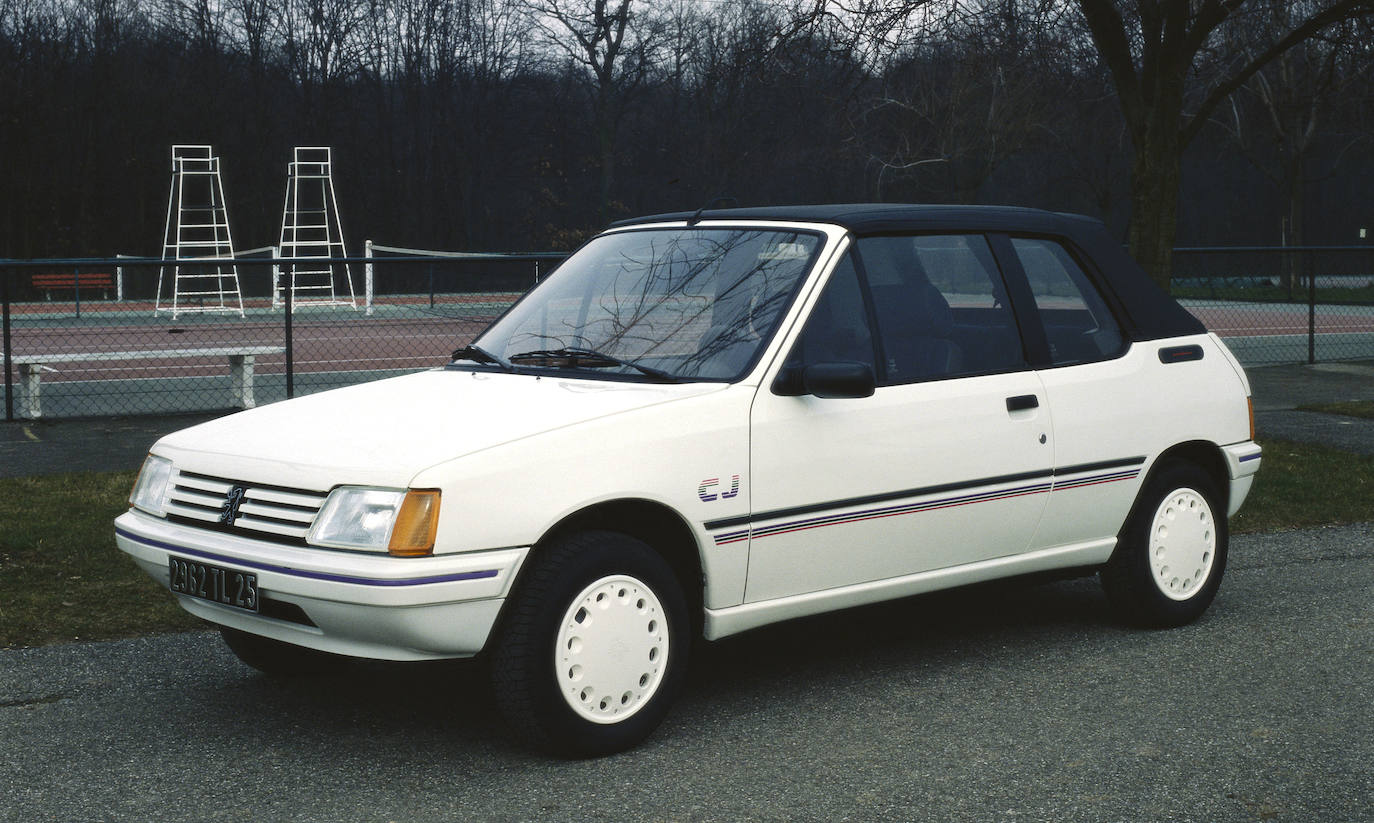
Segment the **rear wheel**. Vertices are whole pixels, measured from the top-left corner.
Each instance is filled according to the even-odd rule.
[[[641,742],[659,725],[681,688],[689,646],[687,609],[682,589],[669,565],[643,541],[613,532],[587,531],[560,538],[539,555],[512,597],[490,659],[494,697],[508,723],[530,744],[569,756],[595,756],[623,750]]]
[[[220,633],[227,646],[242,662],[268,675],[278,677],[300,677],[327,673],[340,667],[346,658],[264,637],[221,625]]]
[[[1214,599],[1224,572],[1228,547],[1228,531],[1224,508],[1212,477],[1195,464],[1173,460],[1159,467],[1141,493],[1120,535],[1116,550],[1100,577],[1115,610],[1127,621],[1140,625],[1164,627],[1183,625],[1199,617]]]

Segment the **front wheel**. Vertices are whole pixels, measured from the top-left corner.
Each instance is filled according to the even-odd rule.
[[[560,538],[532,560],[533,565],[514,593],[490,659],[494,697],[508,723],[526,741],[544,749],[569,756],[595,756],[628,749],[645,739],[660,723],[681,688],[689,645],[687,609],[682,589],[669,565],[645,543],[617,532],[589,531]]]
[[[1199,617],[1209,606],[1218,590],[1226,564],[1228,545],[1228,531],[1224,508],[1212,477],[1195,464],[1172,460],[1161,466],[1146,485],[1120,534],[1114,555],[1101,572],[1102,583],[1115,610],[1129,622],[1144,626],[1167,627],[1183,625]]]

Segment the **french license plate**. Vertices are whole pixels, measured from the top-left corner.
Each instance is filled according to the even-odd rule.
[[[259,603],[256,574],[206,564],[169,555],[170,588],[174,592],[252,612],[259,612]]]

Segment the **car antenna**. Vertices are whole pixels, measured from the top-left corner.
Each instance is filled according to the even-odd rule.
[[[738,199],[728,196],[718,196],[709,200],[708,204],[698,209],[687,222],[689,226],[694,225],[699,222],[704,212],[719,206],[738,206]]]

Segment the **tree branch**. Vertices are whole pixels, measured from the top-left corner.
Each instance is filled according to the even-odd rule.
[[[1240,87],[1272,60],[1333,23],[1352,18],[1374,16],[1374,3],[1369,0],[1341,0],[1326,9],[1314,15],[1281,38],[1212,90],[1180,129],[1180,146],[1186,146],[1196,137],[1214,109],[1233,92]]]
[[[1136,71],[1123,19],[1112,0],[1078,0],[1078,4],[1087,23],[1098,52],[1107,66],[1113,80],[1124,115],[1133,132],[1143,131],[1145,118],[1140,79]]]

